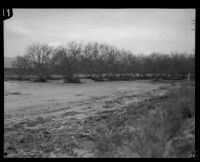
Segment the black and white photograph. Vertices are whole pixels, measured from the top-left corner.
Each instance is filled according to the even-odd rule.
[[[3,35],[4,79],[4,108],[3,149],[4,158],[195,158],[195,56],[196,8],[191,8],[12,8],[3,10]]]

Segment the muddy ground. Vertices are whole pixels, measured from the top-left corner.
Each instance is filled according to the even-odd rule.
[[[124,106],[132,102],[136,102],[143,99],[147,97],[152,93],[156,95],[154,90],[164,86],[169,86],[169,83],[156,83],[149,81],[121,81],[105,82],[99,83],[88,80],[84,80],[82,84],[65,84],[61,81],[51,81],[47,83],[34,83],[27,81],[5,81],[4,87],[4,120],[6,125],[9,124],[23,121],[27,119],[32,120],[40,117],[51,118],[56,118],[60,119],[63,114],[70,114],[65,116],[68,118],[73,117],[80,118],[80,119],[99,111],[104,111],[121,107],[119,106]],[[163,93],[160,90],[159,93]]]
[[[161,97],[166,94],[169,90],[180,86],[180,82],[154,82],[145,80],[141,81],[118,81],[97,83],[89,80],[83,80],[83,83],[79,84],[65,84],[61,81],[53,81],[45,83],[33,83],[26,81],[4,81],[4,151],[6,157],[102,157],[95,151],[97,147],[95,140],[102,140],[96,133],[104,130],[105,121],[109,123],[109,120],[102,120],[105,115],[106,119],[109,115],[112,120],[120,121],[119,116],[114,114],[123,114],[123,108],[132,105],[137,105],[145,102],[155,97]],[[138,154],[132,154],[131,157],[138,157]]]

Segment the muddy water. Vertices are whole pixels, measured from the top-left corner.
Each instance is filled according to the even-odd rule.
[[[64,83],[61,81],[50,81],[46,83],[32,83],[28,81],[4,81],[4,118],[5,124],[12,123],[20,122],[21,120],[39,118],[37,117],[53,116],[58,119],[63,117],[63,113],[65,117],[70,117],[74,116],[77,118],[82,118],[87,116],[98,111],[103,111],[108,110],[129,104],[133,102],[136,102],[145,97],[148,97],[152,91],[164,86],[169,86],[169,84],[163,83],[154,83],[150,81],[124,81],[102,82],[94,82],[90,80],[82,80],[82,84]]]

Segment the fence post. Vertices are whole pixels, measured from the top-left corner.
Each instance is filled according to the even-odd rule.
[[[190,79],[190,73],[188,73],[187,78],[188,83]]]

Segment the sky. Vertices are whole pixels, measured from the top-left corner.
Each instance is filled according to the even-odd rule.
[[[194,51],[195,45],[195,32],[192,25],[191,20],[195,19],[195,9],[13,9],[13,17],[4,21],[4,57],[14,57],[18,55],[24,55],[28,47],[33,43],[47,43],[52,46],[58,47],[57,46],[66,44],[69,41],[97,42],[110,44],[119,48],[129,50],[134,54],[149,54],[153,52],[169,53],[174,51],[190,53]]]

